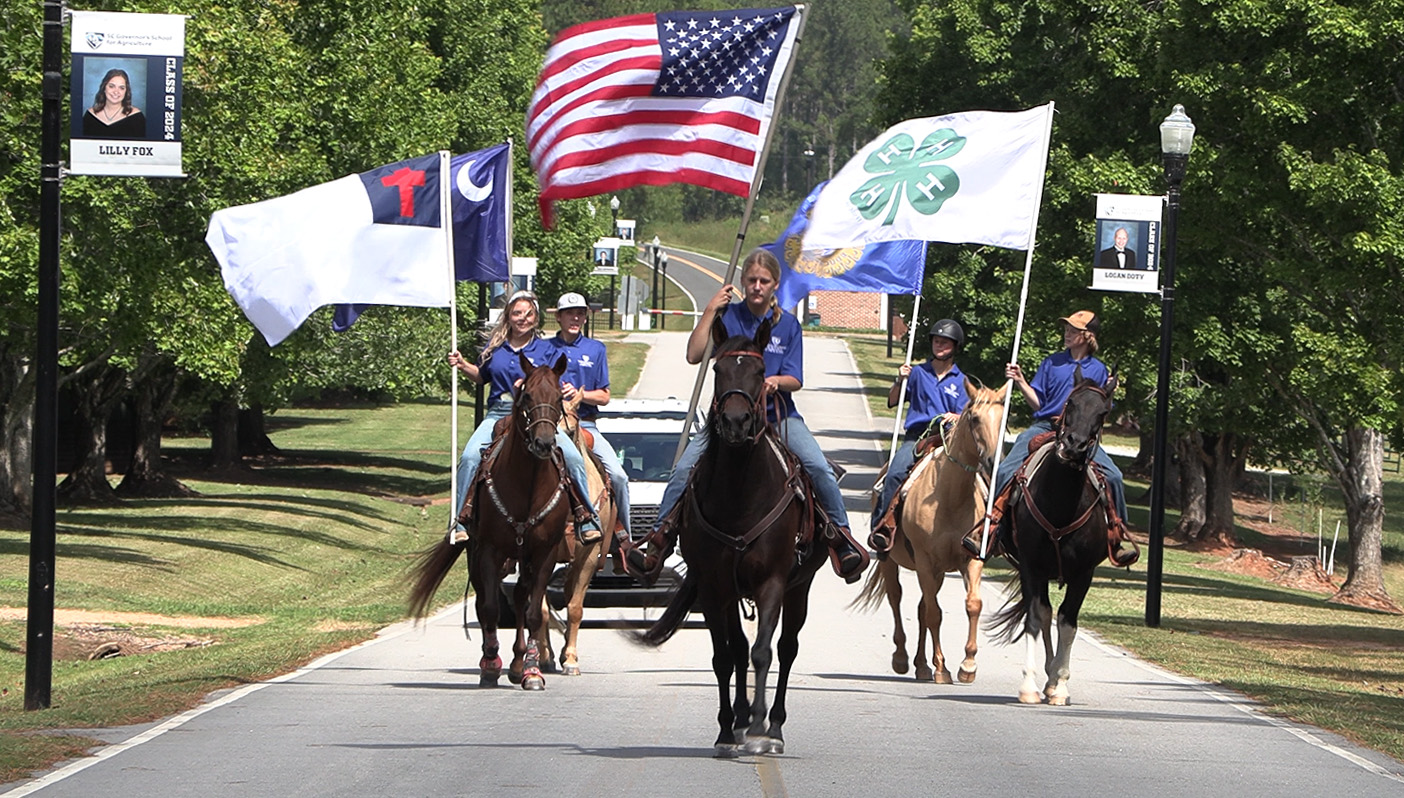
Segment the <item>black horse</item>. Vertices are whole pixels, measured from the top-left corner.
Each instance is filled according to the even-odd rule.
[[[1114,375],[1104,387],[1082,377],[1080,368],[1075,372],[1073,389],[1057,422],[1053,448],[1043,456],[1031,458],[1019,471],[1016,494],[1002,520],[999,535],[1018,572],[1019,581],[1012,586],[1009,603],[992,618],[991,626],[1008,643],[1023,635],[1027,646],[1019,702],[1067,705],[1070,652],[1077,633],[1077,619],[1097,567],[1108,555],[1106,492],[1101,490],[1091,462],[1117,381]],[[1052,611],[1048,584],[1055,579],[1067,589],[1058,610],[1058,634],[1056,655],[1050,631]],[[1037,688],[1036,643],[1042,634],[1047,678],[1042,697]]]
[[[713,642],[712,666],[718,683],[720,731],[713,748],[716,756],[736,756],[740,747],[749,753],[784,753],[782,726],[785,720],[788,674],[798,651],[798,635],[806,620],[810,587],[827,549],[815,536],[809,486],[803,470],[766,422],[763,350],[770,339],[771,321],[763,321],[753,339],[742,336],[727,337],[719,317],[711,328],[715,345],[715,397],[705,433],[710,436],[683,498],[679,522],[681,549],[688,566],[686,577],[657,621],[634,639],[650,646],[662,645],[678,629],[695,601],[700,606]],[[780,623],[780,669],[767,727],[766,689],[772,662],[771,640]],[[757,622],[756,642],[750,647],[742,625],[741,602],[753,601]],[[753,696],[747,701],[748,652],[755,679]],[[734,704],[729,685],[735,676]]]

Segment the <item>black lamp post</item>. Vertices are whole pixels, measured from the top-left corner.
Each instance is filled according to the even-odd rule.
[[[658,262],[661,267],[659,308],[662,310],[666,309],[667,267],[669,256],[666,251],[660,251],[658,255]],[[659,330],[666,329],[666,324],[667,312],[659,313]]]
[[[655,311],[663,309],[658,300],[659,294],[659,281],[658,270],[659,266],[660,246],[661,243],[659,238],[656,234],[652,240],[653,267],[652,282],[652,290],[650,296],[652,306]],[[653,314],[660,318],[661,314]]]
[[[617,304],[616,285],[616,275],[612,274],[610,281],[610,292],[609,301],[610,305],[608,329],[613,330],[615,309]],[[612,225],[611,236],[618,236],[618,213],[620,205],[620,201],[617,196],[612,196],[609,202],[612,218]],[[604,262],[604,256],[602,256],[602,265]],[[617,262],[616,265],[616,273],[617,275]]]
[[[1164,526],[1164,485],[1168,462],[1167,451],[1168,401],[1171,358],[1171,334],[1173,323],[1174,277],[1178,213],[1180,208],[1181,188],[1196,129],[1181,104],[1176,105],[1160,126],[1162,154],[1168,189],[1161,262],[1162,280],[1161,325],[1153,445],[1153,462],[1150,507],[1145,624],[1150,627],[1160,627]]]

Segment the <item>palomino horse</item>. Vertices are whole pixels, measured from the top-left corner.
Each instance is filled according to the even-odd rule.
[[[679,522],[681,549],[688,566],[686,577],[657,622],[634,639],[648,645],[659,646],[677,630],[695,601],[700,604],[713,644],[712,664],[718,686],[720,731],[713,748],[718,757],[736,756],[740,747],[750,753],[784,753],[782,725],[786,719],[786,699],[789,671],[798,651],[798,635],[807,618],[809,590],[816,572],[824,561],[826,546],[813,535],[813,513],[804,472],[766,422],[763,349],[770,341],[771,321],[763,320],[754,338],[727,335],[719,317],[711,330],[716,347],[714,403],[705,432],[707,443],[682,500]],[[780,666],[768,728],[766,694],[772,663],[772,639],[780,623]],[[753,601],[757,624],[755,644],[750,647],[741,621],[741,601]],[[755,677],[752,697],[747,701],[748,648]],[[734,704],[730,693],[733,676],[735,683]]]
[[[564,587],[567,598],[564,648],[559,658],[563,673],[568,676],[580,675],[577,646],[586,593],[592,578],[601,566],[604,553],[609,550],[616,524],[616,506],[608,489],[608,478],[585,437],[588,433],[580,428],[578,410],[581,396],[577,393],[576,398],[565,403],[561,427],[580,450],[585,462],[589,493],[604,531],[602,538],[588,544],[580,542],[573,536],[566,536],[557,555],[557,562],[569,563],[565,578]],[[552,661],[549,643],[549,614],[545,614],[538,638],[542,648],[540,656],[543,663]]]
[[[1097,565],[1108,557],[1107,515],[1102,492],[1092,478],[1092,459],[1105,418],[1112,407],[1111,395],[1117,382],[1114,375],[1104,387],[1082,377],[1080,367],[1075,373],[1073,389],[1055,426],[1056,438],[1051,449],[1036,466],[1027,461],[1016,477],[1016,492],[1002,519],[998,534],[1008,556],[1016,565],[1019,581],[1011,583],[1009,603],[991,620],[991,627],[1008,642],[1024,636],[1026,658],[1018,701],[1028,703],[1068,704],[1069,656],[1077,631],[1077,619]],[[1051,635],[1052,610],[1048,584],[1055,579],[1067,587],[1058,611],[1058,634],[1056,655]],[[1047,679],[1042,697],[1037,688],[1036,644],[1042,635]]]
[[[906,493],[897,515],[898,524],[890,556],[874,568],[854,606],[871,610],[885,594],[894,619],[892,668],[899,674],[907,672],[906,636],[901,617],[899,566],[916,572],[921,592],[918,615],[915,677],[919,680],[945,684],[953,683],[940,643],[940,628],[943,616],[937,597],[947,572],[959,570],[965,586],[968,633],[958,677],[963,684],[973,682],[976,675],[977,632],[983,605],[980,590],[983,562],[964,553],[960,540],[983,518],[988,486],[980,472],[990,473],[993,456],[998,444],[1001,411],[1008,385],[998,391],[977,385],[967,378],[966,387],[970,400],[951,431],[943,436],[943,447],[919,462],[904,486]],[[928,666],[925,647],[928,631],[932,641],[934,656]]]
[[[562,455],[555,446],[556,428],[563,414],[559,382],[568,361],[562,355],[553,367],[534,367],[523,354],[520,361],[526,376],[516,392],[511,415],[499,422],[499,431],[481,466],[482,475],[469,490],[478,490],[475,502],[477,521],[466,544],[441,540],[423,554],[412,571],[411,614],[423,618],[441,582],[465,547],[469,549],[470,577],[475,593],[476,612],[483,638],[480,685],[496,686],[503,665],[498,654],[498,623],[502,573],[509,558],[519,561],[520,573],[513,600],[517,622],[509,680],[529,690],[544,689],[536,640],[526,634],[542,628],[545,592],[570,513],[569,479]]]

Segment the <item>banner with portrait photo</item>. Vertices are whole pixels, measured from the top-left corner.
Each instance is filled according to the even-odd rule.
[[[168,177],[183,177],[181,146],[182,81],[185,15],[73,11],[72,16],[71,120],[69,172],[75,174]]]
[[[1096,194],[1096,243],[1094,254],[1092,289],[1131,292],[1157,292],[1159,288],[1158,262],[1161,218],[1164,196]]]

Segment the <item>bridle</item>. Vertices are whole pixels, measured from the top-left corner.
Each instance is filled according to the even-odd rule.
[[[766,395],[763,389],[758,395],[753,395],[749,392],[738,388],[733,388],[713,397],[709,416],[717,423],[720,407],[731,395],[738,395],[745,399],[755,418],[760,419],[755,432],[750,438],[751,445],[757,443],[769,427],[769,421],[765,406]],[[725,357],[736,357],[739,366],[742,357],[751,357],[763,359],[763,354],[746,350],[730,350],[717,355],[715,359],[719,361]]]
[[[1072,397],[1080,391],[1088,391],[1095,392],[1106,402],[1110,403],[1110,395],[1104,388],[1090,383],[1076,387],[1070,392],[1069,397],[1064,404],[1064,412],[1056,418],[1056,430],[1059,438],[1065,428],[1065,418],[1066,408]],[[1082,456],[1080,465],[1084,470],[1091,461],[1096,451],[1096,439],[1101,435],[1099,430],[1093,437],[1093,445],[1089,446]]]
[[[554,428],[558,425],[563,415],[563,409],[554,403],[541,402],[533,405],[519,407],[524,427],[523,432],[529,435],[533,427],[542,424],[548,424]],[[553,418],[542,415],[534,415],[543,409],[553,414]]]

